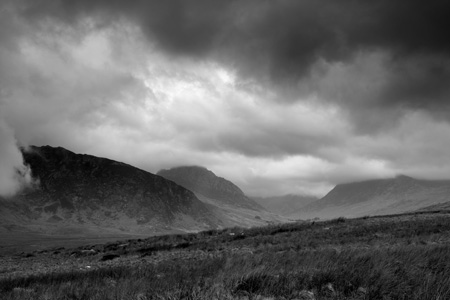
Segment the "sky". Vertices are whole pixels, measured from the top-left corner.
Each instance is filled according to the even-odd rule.
[[[1,0],[0,5],[0,195],[12,195],[34,180],[28,167],[24,166],[18,147],[49,145],[122,161],[151,172],[182,165],[201,165],[234,182],[248,195],[312,194],[321,197],[337,184],[368,179],[393,177],[400,174],[427,179],[450,179],[450,70],[450,2],[445,0],[239,0],[148,1],[136,0]]]

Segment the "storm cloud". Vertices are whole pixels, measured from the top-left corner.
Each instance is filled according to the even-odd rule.
[[[450,27],[450,2],[438,0],[425,2],[418,0],[382,1],[324,0],[229,1],[209,0],[188,1],[24,0],[0,3],[0,117],[9,150],[18,143],[63,146],[72,150],[122,160],[153,172],[181,164],[204,165],[224,177],[228,177],[251,194],[267,194],[298,192],[322,193],[337,183],[404,173],[425,178],[447,178],[450,172],[442,163],[448,161],[445,151],[449,147],[450,43],[445,30]],[[10,175],[21,162],[15,158],[8,168]]]
[[[379,98],[380,105],[401,104],[417,108],[434,109],[445,102],[450,76],[450,42],[446,36],[447,30],[450,26],[450,2],[439,0],[424,2],[419,0],[381,1],[324,0],[318,1],[312,0],[290,1],[286,0],[268,1],[137,1],[108,1],[102,0],[84,1],[25,1],[20,12],[24,17],[40,21],[45,17],[52,17],[62,22],[73,24],[78,22],[81,17],[91,16],[98,19],[99,26],[115,22],[120,17],[129,19],[140,27],[149,40],[156,42],[163,50],[175,55],[203,58],[221,59],[237,68],[241,74],[280,85],[283,89],[290,88],[296,90],[299,81],[309,76],[313,67],[322,60],[330,64],[339,62],[350,63],[355,56],[365,52],[382,52],[389,57],[386,67],[392,79],[383,89]]]

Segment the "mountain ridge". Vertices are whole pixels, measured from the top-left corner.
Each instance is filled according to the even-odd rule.
[[[264,210],[264,208],[256,202],[245,195],[243,191],[238,186],[226,179],[218,176],[213,172],[202,166],[181,166],[168,169],[163,169],[157,172],[156,174],[173,181],[188,189],[200,194],[208,198],[216,199],[228,204],[235,205],[245,208],[260,210]]]
[[[206,205],[202,202],[189,190],[161,177],[121,162],[85,154],[77,154],[61,147],[41,146],[43,147],[32,146],[22,151],[25,164],[30,166],[33,177],[39,178],[39,185],[34,189],[28,189],[9,199],[2,198],[0,209],[1,224],[5,229],[9,223],[35,230],[42,228],[48,231],[61,229],[62,227],[77,228],[81,231],[94,228],[101,231],[130,232],[146,232],[151,233],[170,230],[195,230],[217,228],[221,223]],[[62,225],[58,229],[56,225]]]
[[[200,200],[211,207],[219,215],[225,216],[227,225],[230,226],[239,226],[243,227],[256,226],[260,226],[273,223],[287,222],[289,219],[269,211],[252,199],[245,195],[239,187],[230,181],[224,178],[216,176],[213,172],[204,167],[194,166],[183,166],[175,168],[160,170],[157,174],[175,182],[193,191]]]
[[[428,206],[449,200],[450,196],[450,180],[428,180],[418,179],[404,175],[399,175],[394,178],[384,179],[375,179],[348,183],[336,185],[329,193],[322,198],[304,207],[300,215],[303,218],[308,218],[317,217],[324,218],[347,217],[358,217],[368,215],[373,215],[392,214],[413,211]]]

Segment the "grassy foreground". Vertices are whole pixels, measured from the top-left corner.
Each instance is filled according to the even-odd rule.
[[[450,299],[450,215],[446,213],[431,213],[355,219],[338,219],[326,222],[285,224],[244,230],[238,228],[194,234],[163,236],[69,249],[54,250],[2,259],[16,262],[29,260],[35,264],[39,263],[48,267],[43,271],[31,272],[9,272],[12,268],[2,269],[0,259],[0,299],[229,299],[439,299]],[[70,260],[72,268],[64,270],[50,268],[59,259]]]

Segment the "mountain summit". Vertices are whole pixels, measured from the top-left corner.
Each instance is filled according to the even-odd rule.
[[[221,177],[216,176],[213,172],[203,167],[197,166],[183,166],[165,170],[167,169],[160,170],[157,174],[167,179],[171,180],[184,187],[208,198],[217,200],[226,204],[256,210],[264,210],[264,208],[259,204],[245,195],[240,188],[233,183]]]

